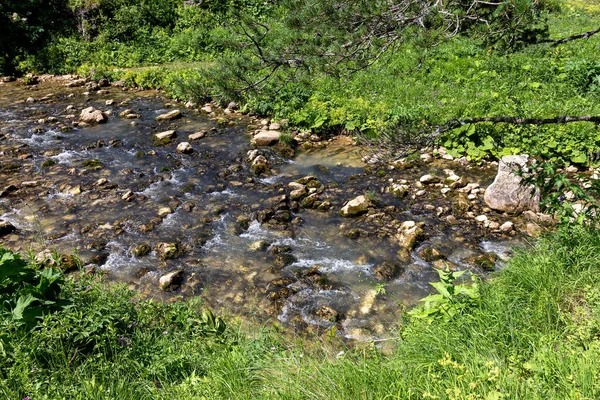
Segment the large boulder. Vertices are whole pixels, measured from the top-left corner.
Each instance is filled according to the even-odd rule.
[[[260,132],[253,137],[251,141],[253,145],[260,146],[270,146],[275,144],[279,141],[281,133],[279,131],[265,130]]]
[[[89,107],[82,110],[80,116],[80,122],[91,124],[97,124],[106,122],[108,118],[106,114],[101,111],[96,109],[93,107]]]
[[[345,217],[352,217],[360,215],[368,211],[368,208],[372,205],[365,195],[361,195],[349,201],[344,205],[340,211],[340,214]]]
[[[539,209],[540,195],[539,191],[533,185],[527,185],[523,183],[523,177],[519,176],[518,172],[525,174],[528,172],[527,165],[529,155],[514,155],[502,157],[500,162],[497,175],[494,181],[486,190],[484,196],[485,203],[492,209],[513,214],[517,214],[527,210],[531,210],[537,212]]]

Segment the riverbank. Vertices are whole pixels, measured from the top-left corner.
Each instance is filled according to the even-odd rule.
[[[383,355],[376,348],[377,343],[351,348],[339,343],[333,335],[329,340],[305,340],[280,334],[276,328],[241,327],[234,321],[226,320],[227,328],[223,330],[220,321],[202,313],[202,305],[196,302],[167,304],[142,302],[121,286],[108,286],[96,276],[82,272],[67,277],[60,296],[73,301],[72,307],[42,318],[34,329],[12,322],[9,314],[1,314],[3,323],[0,393],[6,399],[55,399],[64,397],[78,399],[154,399],[159,398],[296,399],[377,399],[390,398],[491,399],[508,398],[591,399],[599,396],[600,349],[597,338],[600,319],[599,266],[594,256],[600,249],[600,235],[596,232],[576,230],[566,233],[559,232],[537,243],[533,248],[519,253],[491,280],[481,283],[479,300],[446,322],[436,321],[429,323],[411,320],[392,339],[398,348],[392,355]]]

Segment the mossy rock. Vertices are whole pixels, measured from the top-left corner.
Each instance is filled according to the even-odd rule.
[[[102,164],[99,160],[95,159],[91,159],[87,160],[82,161],[82,167],[89,170],[99,170],[103,168]]]

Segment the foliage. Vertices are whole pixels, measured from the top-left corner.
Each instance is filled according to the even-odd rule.
[[[600,220],[600,204],[597,200],[600,196],[600,182],[597,176],[590,176],[590,174],[576,174],[570,177],[565,172],[560,170],[557,164],[552,162],[537,162],[532,165],[533,173],[523,179],[523,183],[532,185],[539,190],[541,199],[540,205],[541,211],[555,217],[562,229],[567,230],[582,225],[589,225],[597,227]]]
[[[471,274],[471,284],[454,284],[455,280],[463,275],[466,270],[452,272],[447,267],[446,270],[437,269],[440,281],[431,283],[438,293],[430,295],[422,299],[423,305],[415,307],[407,313],[413,318],[423,320],[429,323],[439,320],[444,321],[448,321],[455,317],[469,307],[476,305],[479,295],[479,286],[478,279],[475,275]]]
[[[29,55],[33,54],[44,46],[55,36],[68,31],[72,27],[65,1],[61,0],[3,0],[0,4],[0,25],[3,31],[0,37],[0,75],[8,75],[14,73],[17,65]]]
[[[36,269],[28,265],[20,256],[0,247],[0,316],[8,316],[14,323],[23,324],[33,324],[36,320],[53,311],[65,309],[70,303],[60,297],[63,280],[60,272],[51,268]]]
[[[0,336],[0,395],[4,398],[142,399],[159,398],[264,399],[283,398],[378,399],[383,398],[414,399],[431,398],[464,399],[519,398],[599,398],[600,348],[597,339],[600,329],[600,268],[595,256],[600,250],[600,233],[580,226],[544,239],[525,251],[518,251],[512,260],[490,280],[479,283],[479,298],[450,318],[436,318],[422,323],[415,317],[400,332],[395,351],[387,355],[367,343],[350,349],[336,340],[334,331],[324,343],[317,338],[281,337],[276,331],[258,328],[246,335],[202,309],[196,300],[166,304],[140,300],[130,291],[121,286],[107,286],[95,275],[66,276],[61,295],[72,300],[74,306],[61,312],[44,315],[33,330],[14,323],[7,313],[0,316],[4,328]],[[457,296],[457,286],[449,287],[450,273],[444,272],[446,283],[437,285],[439,291]]]

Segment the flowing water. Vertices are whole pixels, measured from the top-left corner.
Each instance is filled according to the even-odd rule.
[[[112,88],[108,94],[85,96],[82,89],[68,89],[55,83],[29,88],[17,83],[0,85],[0,189],[14,185],[0,199],[0,220],[9,221],[19,230],[0,239],[7,248],[35,253],[48,248],[64,254],[76,252],[85,263],[95,263],[113,279],[126,283],[147,296],[164,299],[201,295],[210,306],[235,314],[263,319],[276,318],[285,325],[299,329],[328,329],[335,326],[339,335],[360,339],[387,335],[398,323],[398,307],[411,305],[432,291],[428,282],[436,279],[440,263],[427,262],[419,255],[423,249],[434,248],[443,254],[449,266],[484,274],[471,260],[484,254],[497,254],[500,262],[510,256],[511,247],[519,242],[518,235],[507,237],[487,231],[473,220],[461,219],[458,224],[447,224],[444,218],[452,211],[452,198],[430,189],[425,197],[399,199],[385,191],[390,179],[416,182],[421,175],[434,172],[443,176],[446,167],[484,187],[493,180],[494,169],[479,169],[444,161],[417,165],[409,169],[365,168],[358,150],[347,137],[334,138],[325,147],[300,152],[290,160],[270,148],[260,149],[272,164],[272,174],[255,177],[246,156],[251,148],[247,125],[255,122],[237,113],[218,119],[172,103],[153,92],[127,92]],[[305,209],[285,198],[288,183],[311,174],[322,183],[319,196],[332,202],[330,211]],[[398,223],[410,220],[424,223],[425,236],[406,258],[394,236]],[[364,193],[374,198],[378,207],[360,218],[342,218],[338,211],[346,201]],[[113,113],[105,125],[69,129],[82,109],[90,106]],[[145,242],[152,249],[160,242],[177,243],[181,255],[165,261],[156,250],[139,257],[132,255],[131,248]],[[165,292],[158,288],[158,277],[174,269],[184,269],[186,278],[180,290]],[[380,282],[373,270],[386,261],[399,265],[400,272],[390,280]],[[202,139],[192,142],[193,155],[177,154],[175,146],[193,132],[207,132]],[[178,137],[173,143],[157,146],[152,139],[155,133],[175,128]],[[184,118],[171,122],[156,122],[154,117],[176,108],[183,110]],[[289,214],[274,222],[259,215],[265,209]],[[129,108],[142,117],[134,120],[118,118],[119,112]],[[159,209],[169,207],[171,212],[159,218]],[[264,249],[252,249],[261,240]],[[24,102],[30,96],[39,101]],[[474,208],[482,207],[478,199]],[[107,107],[108,98],[115,102]]]

